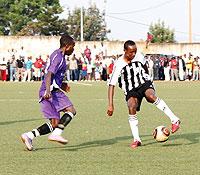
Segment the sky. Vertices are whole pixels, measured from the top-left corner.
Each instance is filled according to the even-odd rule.
[[[62,17],[66,16],[66,11],[68,7],[71,11],[76,7],[81,7],[88,8],[91,4],[95,3],[102,13],[105,8],[106,19],[105,17],[107,28],[112,31],[108,36],[109,40],[117,40],[124,41],[130,39],[137,41],[144,40],[146,39],[146,35],[149,30],[149,26],[158,22],[158,20],[164,21],[165,26],[175,31],[175,40],[179,42],[189,42],[189,0],[60,0],[60,5],[64,8],[65,12],[63,12]],[[200,42],[200,15],[199,11],[200,5],[200,0],[192,0],[192,42]]]

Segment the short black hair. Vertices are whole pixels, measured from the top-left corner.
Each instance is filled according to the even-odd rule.
[[[131,40],[127,40],[124,44],[124,50],[127,50],[128,48],[128,46],[136,45],[136,43],[135,42]]]
[[[63,34],[62,36],[61,34],[60,43],[60,48],[64,47],[65,46],[73,43],[74,41],[74,40],[71,36],[67,34]]]

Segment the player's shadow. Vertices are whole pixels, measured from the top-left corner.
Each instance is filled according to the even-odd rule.
[[[0,122],[0,127],[2,125],[6,125],[18,123],[30,122],[31,121],[42,120],[40,119],[26,119],[22,120],[18,120],[8,121]]]
[[[109,139],[103,140],[97,140],[86,142],[81,143],[76,145],[67,145],[63,147],[58,146],[46,148],[37,148],[36,151],[42,150],[53,149],[61,149],[64,151],[78,151],[78,150],[90,148],[95,147],[111,146],[120,142],[122,142],[126,140],[130,140],[131,143],[132,139],[132,136],[124,136],[120,137],[117,137]],[[171,141],[179,140],[183,140],[183,142],[181,143],[166,143],[161,146],[166,147],[171,147],[183,145],[187,145],[196,144],[200,142],[200,133],[185,133],[183,134],[171,135],[169,139]],[[142,145],[145,146],[149,146],[155,144],[159,144],[153,139],[152,135],[141,135],[142,141]],[[127,146],[129,146],[128,143]]]
[[[121,137],[116,137],[111,139],[101,140],[97,140],[86,142],[76,145],[68,146],[66,147],[68,151],[76,151],[80,149],[84,149],[94,147],[109,146],[117,143],[121,141],[128,140],[132,140],[132,136],[125,136]]]
[[[98,140],[87,142],[82,143],[77,145],[69,146],[66,147],[68,151],[76,151],[80,149],[84,149],[93,147],[106,146],[112,145],[125,140],[132,140],[132,136],[125,136],[121,137],[116,137],[111,139],[103,140]],[[188,145],[195,144],[200,142],[200,133],[183,133],[185,134],[171,135],[169,139],[171,141],[179,140],[182,139],[183,141],[182,143],[178,143],[177,145],[176,143],[170,144],[172,143],[168,144],[165,143],[163,146],[171,146]],[[156,144],[158,143],[152,138],[152,135],[142,135],[141,138],[143,138],[143,146],[146,146]],[[184,141],[187,140],[187,143]],[[188,142],[189,140],[189,144]],[[146,138],[148,139],[145,139]]]

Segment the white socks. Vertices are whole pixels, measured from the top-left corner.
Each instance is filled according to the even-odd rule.
[[[141,142],[141,140],[139,136],[138,123],[137,115],[136,114],[134,115],[129,115],[129,118],[128,118],[131,130],[134,140],[135,142],[136,140]]]
[[[176,115],[175,117],[175,114],[174,114],[163,100],[159,98],[157,98],[155,102],[152,104],[155,104],[157,108],[164,112],[170,119],[172,124],[176,123],[179,119]]]
[[[40,134],[37,129],[33,129],[33,130],[26,133],[29,138],[33,140],[35,137],[39,136],[40,136]],[[32,131],[36,132],[35,133],[35,136],[34,135]]]

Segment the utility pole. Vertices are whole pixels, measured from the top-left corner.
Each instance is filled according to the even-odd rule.
[[[192,43],[192,3],[191,5],[192,1],[193,0],[189,0],[189,43]]]
[[[81,41],[85,40],[83,38],[83,6],[81,6],[81,25],[80,23],[81,27]]]

